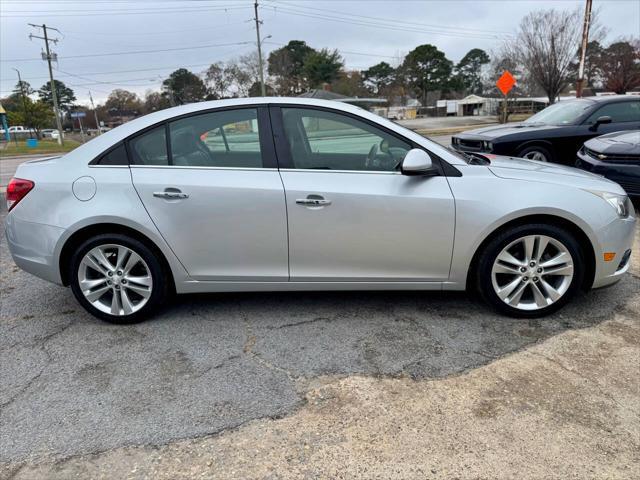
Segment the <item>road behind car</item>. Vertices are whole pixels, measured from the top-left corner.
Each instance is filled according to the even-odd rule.
[[[637,374],[640,355],[640,232],[637,228],[632,270],[618,286],[584,295],[557,315],[540,320],[522,321],[496,315],[462,293],[395,292],[220,294],[182,297],[153,321],[125,327],[101,323],[79,309],[69,290],[36,279],[14,267],[0,231],[0,379],[0,478],[26,479],[109,478],[263,478],[269,475],[282,477],[441,478],[522,478],[526,477],[633,478],[637,473],[640,438],[640,380]]]

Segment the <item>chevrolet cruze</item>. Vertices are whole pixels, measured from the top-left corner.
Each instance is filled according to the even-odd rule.
[[[337,102],[289,98],[252,98],[199,103],[163,110],[137,119],[108,132],[65,155],[21,164],[7,188],[8,215],[6,221],[8,244],[16,264],[32,274],[70,288],[81,305],[98,318],[119,323],[138,321],[155,311],[171,293],[308,290],[478,290],[485,301],[504,314],[525,317],[543,316],[565,305],[577,291],[613,284],[628,271],[636,212],[619,184],[581,170],[529,160],[456,152],[360,108]]]

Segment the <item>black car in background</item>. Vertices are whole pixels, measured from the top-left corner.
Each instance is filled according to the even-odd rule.
[[[640,197],[640,130],[624,132],[617,132],[601,136],[587,141],[577,154],[576,167],[604,176],[614,181],[622,186],[629,196]]]
[[[585,141],[597,136],[617,131],[640,129],[640,97],[629,95],[613,95],[560,101],[546,108],[523,122],[492,126],[463,132],[452,137],[452,145],[456,150],[471,152],[491,153],[573,165],[578,151]]]

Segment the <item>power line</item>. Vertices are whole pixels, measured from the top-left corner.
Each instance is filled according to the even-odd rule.
[[[130,15],[150,15],[176,13],[197,13],[217,11],[228,11],[241,10],[249,8],[248,6],[239,6],[222,7],[184,8],[180,8],[144,10],[137,10],[133,9],[125,10],[90,10],[85,13],[58,13],[55,11],[40,11],[26,10],[22,11],[14,10],[6,10],[0,16],[4,18],[29,18],[37,16],[58,17],[84,17],[103,16],[107,13],[109,16]]]
[[[289,8],[295,8],[303,10],[313,10],[321,12],[327,12],[331,14],[377,21],[388,23],[398,23],[402,25],[409,25],[446,30],[454,30],[459,31],[461,27],[453,26],[450,27],[441,25],[420,23],[404,20],[369,16],[360,14],[353,14],[349,12],[343,12],[315,7],[311,7],[307,5],[302,6],[292,5],[293,2],[289,2],[282,0],[280,0],[276,3],[276,0],[265,0],[269,3],[285,5]],[[480,29],[465,27],[464,30],[471,32],[487,33],[492,34],[501,34],[510,35],[511,32]]]
[[[501,37],[496,34],[488,34],[441,31],[430,29],[396,25],[375,21],[351,19],[334,15],[305,12],[298,10],[293,10],[289,7],[283,7],[279,5],[266,5],[265,8],[271,8],[276,12],[280,12],[287,15],[291,15],[317,19],[347,24],[362,26],[395,31],[400,31],[414,33],[427,33],[437,35],[474,39],[498,39]]]
[[[253,43],[245,40],[245,42],[236,42],[220,44],[212,44],[196,46],[160,49],[132,51],[116,52],[110,52],[89,54],[64,56],[63,59],[87,58],[126,55],[143,54],[190,50],[230,46],[245,45]],[[24,58],[22,59],[2,59],[1,62],[16,62],[37,61],[42,59],[34,58]]]
[[[82,35],[94,35],[107,36],[112,38],[115,36],[121,37],[122,36],[143,36],[166,35],[176,33],[189,33],[197,31],[211,30],[247,23],[243,19],[242,21],[230,22],[224,24],[210,25],[200,28],[193,28],[176,30],[145,32],[104,32],[70,31],[65,28],[65,32],[69,34]]]

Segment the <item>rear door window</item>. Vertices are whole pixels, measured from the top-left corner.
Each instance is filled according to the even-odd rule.
[[[169,123],[171,155],[172,164],[177,166],[242,168],[263,168],[263,156],[261,151],[258,112],[256,108],[241,108],[243,109],[226,110],[195,115]]]

